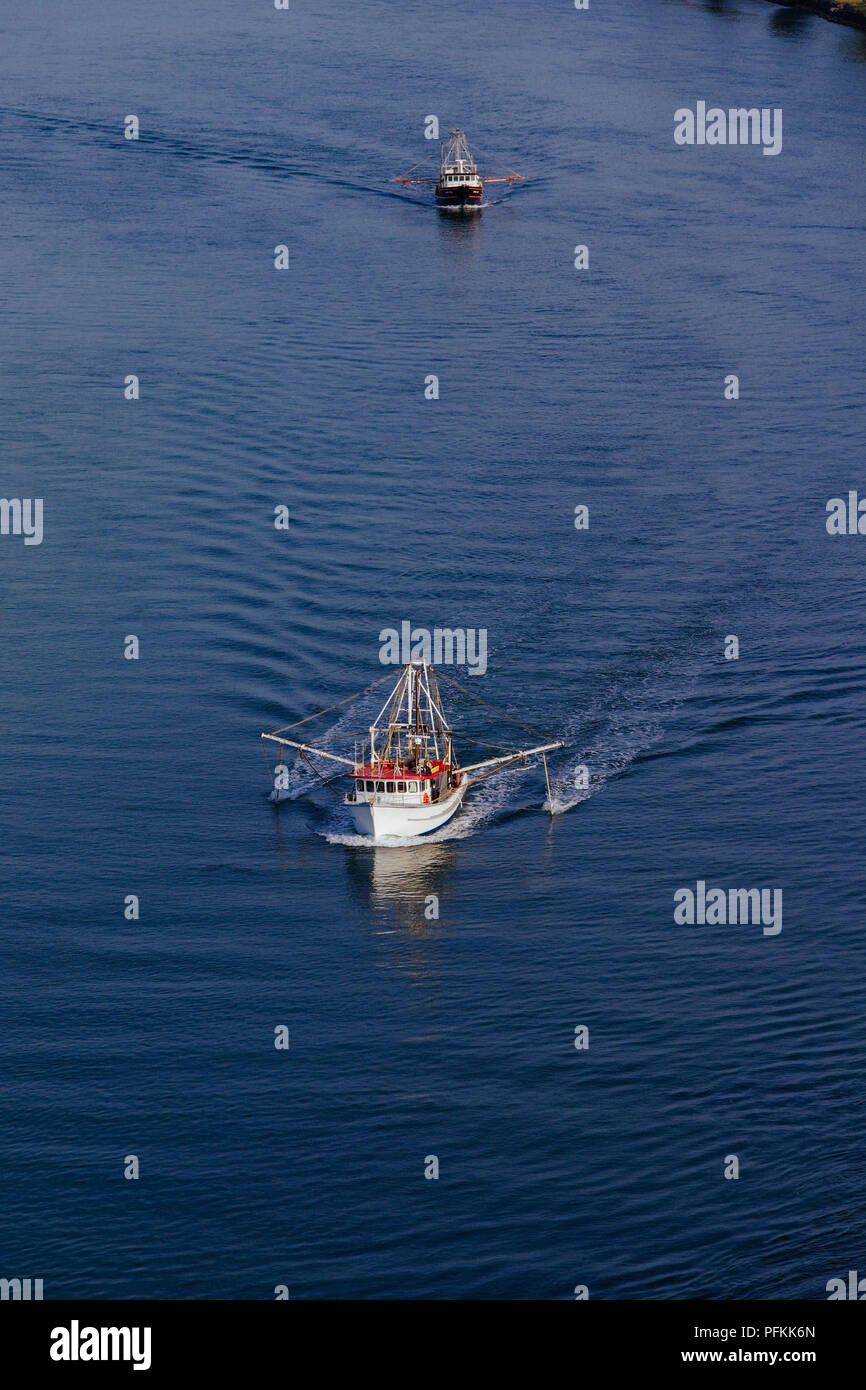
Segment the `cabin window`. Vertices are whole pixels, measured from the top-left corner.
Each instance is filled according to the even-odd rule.
[[[394,782],[387,782],[385,789],[387,793],[393,794],[394,790]]]
[[[384,782],[376,782],[376,789],[377,793],[383,793],[385,790],[385,786]]]
[[[371,780],[366,780],[366,791],[372,793],[374,790],[374,782]]]
[[[403,782],[398,782],[396,786],[397,793],[405,793],[406,788],[406,784]]]

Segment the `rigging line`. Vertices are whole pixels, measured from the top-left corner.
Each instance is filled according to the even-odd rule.
[[[482,747],[497,749],[504,752],[512,750],[512,745],[500,745],[475,738],[466,734],[461,732],[460,737],[460,742],[471,742]]]
[[[437,674],[460,690],[470,698],[476,701],[508,721],[543,739],[552,737],[508,715],[503,711],[485,701],[468,690],[451,677],[447,675],[440,669]]]
[[[401,177],[408,177],[413,171],[427,162],[433,157],[436,151],[432,150],[430,154],[410,168],[404,176],[398,176]],[[391,181],[397,181],[396,179]]]
[[[320,779],[328,789],[332,791],[338,798],[342,800],[342,792],[336,791],[330,784],[340,776],[344,776],[347,774],[336,774],[334,778],[326,779],[315,767],[306,755],[301,752],[300,759],[305,762]]]
[[[318,736],[311,742],[310,746],[324,745],[330,743],[341,742],[350,739],[355,739],[366,738],[369,731],[364,729],[364,731],[340,733],[328,736]]]
[[[390,672],[383,677],[367,686],[362,690],[324,709],[291,724],[272,731],[273,735],[278,735],[296,727],[333,710],[360,697],[392,677]]]
[[[508,170],[510,175],[517,178],[522,178],[522,176],[515,173],[511,167],[504,164],[504,161],[495,156],[493,156],[487,152],[482,151],[476,147],[477,153],[481,155],[484,158],[490,159]]]
[[[469,776],[470,783],[481,781],[490,776],[502,771],[520,758],[521,756],[518,752],[510,761],[484,772],[477,776]]]

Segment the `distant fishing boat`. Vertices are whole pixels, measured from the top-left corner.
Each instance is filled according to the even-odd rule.
[[[424,661],[406,663],[380,712],[359,743],[357,738],[353,758],[322,748],[322,741],[299,742],[286,737],[287,732],[319,715],[313,715],[272,733],[262,733],[261,738],[279,745],[279,766],[283,766],[283,746],[299,750],[301,758],[330,786],[332,779],[324,778],[309,758],[315,756],[347,766],[351,786],[341,798],[359,833],[377,840],[421,838],[443,827],[458,812],[470,787],[484,778],[538,755],[542,758],[548,790],[548,804],[552,806],[546,754],[565,747],[565,740],[552,740],[526,749],[490,744],[503,750],[496,756],[462,766],[454,750],[454,735],[444,713],[435,669]],[[478,699],[449,677],[443,677],[473,699]],[[520,723],[494,709],[499,718],[515,724]]]
[[[464,210],[482,206],[484,182],[505,182],[512,184],[524,176],[510,171],[504,175],[481,175],[469,148],[465,134],[458,128],[451,132],[447,140],[440,144],[440,168],[438,182],[431,177],[414,175],[414,170],[420,167],[433,157],[432,153],[407,173],[392,180],[404,184],[435,184],[435,196],[438,207]]]

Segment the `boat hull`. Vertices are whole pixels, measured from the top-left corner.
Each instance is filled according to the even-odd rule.
[[[441,207],[478,207],[482,204],[483,191],[481,187],[470,186],[447,187],[437,186],[435,194],[437,204]]]
[[[393,838],[419,838],[433,833],[447,824],[460,808],[468,787],[468,781],[437,801],[420,805],[390,805],[381,801],[345,803],[352,816],[358,833],[379,840]]]

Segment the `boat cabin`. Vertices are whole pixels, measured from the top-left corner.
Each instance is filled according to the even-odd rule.
[[[476,165],[470,160],[458,159],[451,162],[443,162],[441,167],[439,185],[443,186],[468,185],[480,186],[481,180],[478,174]]]
[[[414,767],[407,763],[387,762],[360,766],[352,772],[353,786],[349,799],[359,802],[386,799],[389,805],[418,805],[436,801],[451,788],[459,785],[459,774],[451,772],[451,766],[443,760],[431,760]]]

